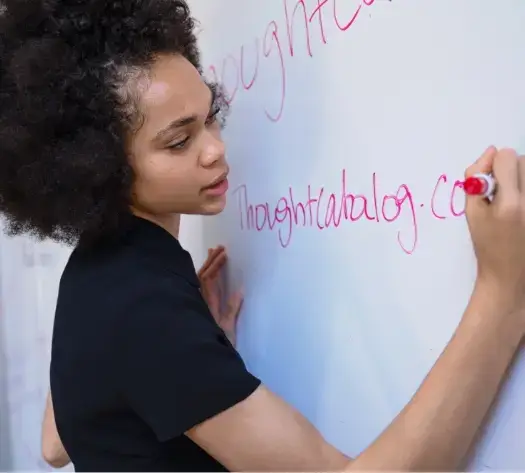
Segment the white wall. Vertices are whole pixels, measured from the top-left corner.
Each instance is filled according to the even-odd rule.
[[[37,243],[26,237],[9,238],[2,234],[0,238],[1,317],[0,322],[0,353],[3,364],[0,374],[0,399],[3,399],[0,429],[4,449],[0,458],[0,468],[7,470],[32,470],[47,469],[40,456],[40,428],[49,382],[48,372],[53,319],[60,274],[69,254],[68,249],[52,243]]]

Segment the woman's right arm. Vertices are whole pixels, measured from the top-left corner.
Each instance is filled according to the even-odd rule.
[[[184,434],[231,471],[257,471],[426,470],[455,470],[460,466],[494,398],[525,332],[525,189],[520,190],[520,181],[525,183],[525,167],[513,152],[490,149],[466,173],[493,172],[498,184],[498,191],[492,203],[478,197],[467,197],[466,213],[478,262],[478,276],[468,307],[450,342],[410,402],[376,440],[355,459],[348,458],[328,443],[309,421],[296,410],[260,384],[259,380],[250,374],[237,353],[210,317],[198,288],[163,274],[161,278],[151,266],[143,277],[140,287],[131,292],[133,299],[122,313],[124,330],[119,330],[115,342],[118,383],[126,402],[162,443]],[[348,435],[355,435],[360,426],[352,425]]]
[[[376,440],[355,459],[349,459],[326,442],[319,433],[302,415],[264,387],[260,387],[243,401],[190,429],[186,435],[231,470],[271,471],[384,470],[458,470],[493,401],[523,337],[525,316],[525,189],[520,189],[520,180],[525,184],[525,167],[513,151],[490,149],[467,171],[467,175],[479,172],[493,172],[498,182],[498,193],[492,203],[473,197],[467,197],[467,215],[478,262],[478,276],[468,307],[452,339],[410,402]]]
[[[446,471],[458,469],[495,396],[522,335],[504,320],[513,317],[504,295],[499,296],[494,286],[478,284],[464,317],[451,341],[411,401],[379,437],[354,460],[345,457],[323,439],[317,430],[301,415],[264,387],[260,387],[244,401],[191,429],[186,435],[232,471],[339,471],[343,470]],[[357,424],[350,429],[360,429]]]

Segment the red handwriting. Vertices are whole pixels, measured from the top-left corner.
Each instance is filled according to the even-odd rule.
[[[262,67],[269,68],[274,78],[276,94],[271,104],[265,105],[264,111],[269,120],[276,122],[282,117],[286,101],[287,83],[286,57],[293,58],[297,52],[295,46],[297,35],[303,34],[305,38],[306,52],[311,58],[314,54],[313,42],[317,41],[323,45],[327,44],[324,10],[331,6],[332,19],[338,30],[345,32],[355,23],[364,8],[372,7],[376,0],[316,0],[316,6],[309,12],[305,0],[282,0],[284,25],[281,29],[278,20],[271,20],[267,25],[261,38],[254,38],[253,43],[241,45],[237,53],[228,54],[223,58],[219,74],[215,65],[207,67],[212,74],[215,81],[220,81],[226,94],[226,99],[229,103],[233,102],[238,92],[251,90],[256,84]],[[355,9],[351,14],[343,15],[340,11],[342,2],[355,3]],[[253,63],[249,68],[246,62]]]
[[[353,222],[364,220],[377,224],[382,223],[393,224],[401,218],[410,221],[405,230],[397,230],[397,241],[403,251],[411,255],[416,249],[418,242],[418,219],[416,209],[426,204],[417,204],[407,184],[399,184],[396,189],[383,190],[376,172],[371,175],[369,192],[365,195],[353,193],[348,190],[346,169],[342,169],[341,174],[340,189],[336,192],[327,192],[324,187],[315,188],[309,184],[304,187],[302,194],[290,186],[286,195],[280,196],[275,203],[263,202],[253,203],[250,198],[248,186],[244,184],[237,187],[233,192],[238,208],[240,230],[276,231],[280,245],[285,248],[291,244],[295,230],[301,227],[312,227],[320,231],[330,228],[337,228],[344,222]],[[464,195],[461,191],[462,181],[456,180],[450,184],[447,175],[442,174],[437,181],[430,198],[429,207],[432,216],[440,220],[464,216]],[[438,202],[447,202],[445,206],[438,205]]]
[[[463,181],[457,180],[453,183],[448,206],[448,211],[452,216],[459,217],[463,216],[465,212],[464,208],[464,204],[459,210],[457,207],[456,198],[457,194],[457,190],[463,188]],[[435,199],[439,189],[442,183],[447,183],[447,177],[444,173],[438,179],[433,192],[431,200],[431,209],[432,215],[436,218],[441,220],[446,219],[446,216],[438,213],[435,206]]]

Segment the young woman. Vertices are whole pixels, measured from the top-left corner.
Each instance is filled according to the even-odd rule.
[[[270,391],[246,369],[231,340],[238,303],[222,318],[217,309],[215,292],[200,282],[190,258],[177,241],[180,214],[216,215],[225,207],[228,169],[220,129],[223,102],[218,89],[202,79],[194,28],[186,3],[180,0],[6,0],[0,27],[0,207],[13,233],[28,233],[74,244],[75,248],[62,275],[54,325],[51,370],[51,389],[43,438],[46,458],[55,465],[71,460],[78,471],[265,471],[390,470],[447,470],[459,467],[524,336],[525,322],[525,167],[514,151],[489,148],[465,173],[493,172],[499,187],[494,202],[469,196],[466,211],[479,268],[471,300],[450,343],[406,408],[362,454],[352,460],[331,446],[303,416]]]

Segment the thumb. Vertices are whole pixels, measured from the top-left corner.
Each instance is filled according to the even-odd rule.
[[[489,146],[479,158],[470,166],[465,170],[465,179],[479,173],[483,173],[488,174],[492,172],[494,160],[498,151],[494,146]],[[466,209],[467,215],[470,213],[487,207],[488,203],[486,199],[476,195],[466,195]]]

